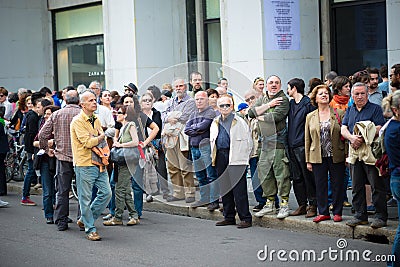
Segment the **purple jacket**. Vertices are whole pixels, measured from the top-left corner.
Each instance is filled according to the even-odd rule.
[[[204,111],[200,112],[197,110],[191,114],[188,121],[185,126],[184,133],[189,136],[189,142],[190,146],[194,146],[198,147],[203,139],[207,139],[207,143],[209,144],[210,132],[210,126],[213,120],[216,116],[215,111],[209,105]]]

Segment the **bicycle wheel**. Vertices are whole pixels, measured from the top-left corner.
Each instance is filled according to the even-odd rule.
[[[6,172],[6,182],[12,181],[10,180],[13,179],[15,172],[14,164],[15,160],[15,156],[14,153],[7,153],[5,160],[5,165],[6,169],[5,174]]]
[[[72,180],[71,184],[71,188],[73,195],[76,200],[78,200],[78,193],[76,183],[75,176]]]
[[[26,153],[24,150],[21,155],[21,159],[19,163],[18,169],[18,173],[17,177],[14,177],[14,180],[17,181],[23,181],[27,171],[28,167],[28,165]]]

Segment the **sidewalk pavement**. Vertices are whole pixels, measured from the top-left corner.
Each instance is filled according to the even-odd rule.
[[[343,221],[337,223],[332,220],[314,223],[311,218],[306,218],[303,216],[290,216],[282,220],[276,218],[276,215],[268,215],[261,218],[253,217],[253,225],[267,228],[271,228],[299,232],[306,232],[323,235],[327,235],[344,238],[355,239],[363,239],[369,241],[385,243],[393,243],[398,224],[397,215],[397,208],[389,208],[389,215],[388,226],[378,229],[374,229],[367,225],[366,226],[348,227],[345,223],[352,218],[349,208],[344,208],[343,217]],[[223,220],[223,214],[219,211],[209,212],[205,207],[191,208],[184,201],[168,202],[164,201],[161,195],[153,197],[154,201],[150,203],[144,202],[144,210],[154,212],[166,213],[175,215],[186,216],[218,221]],[[12,181],[8,183],[8,191],[22,194],[22,190],[23,182],[16,182]],[[291,195],[290,207],[293,209],[297,208],[294,198],[293,191]],[[31,188],[31,194],[36,195],[42,195],[42,189],[35,190]],[[249,199],[250,205],[255,204],[253,194],[249,191]],[[393,214],[394,209],[396,209],[396,214]],[[252,205],[249,210],[252,212]],[[239,222],[239,217],[236,221]]]

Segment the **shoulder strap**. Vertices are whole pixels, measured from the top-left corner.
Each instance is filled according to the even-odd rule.
[[[334,113],[336,117],[339,124],[340,125],[341,125],[341,121],[337,111],[337,108],[334,108]]]

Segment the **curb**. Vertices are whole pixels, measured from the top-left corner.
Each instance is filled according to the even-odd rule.
[[[338,223],[332,221],[333,220],[314,223],[311,218],[305,218],[302,216],[290,216],[282,220],[277,218],[273,215],[268,215],[261,218],[253,217],[253,225],[268,228],[283,230],[287,230],[295,232],[305,232],[322,235],[326,235],[350,239],[363,239],[363,240],[376,242],[380,239],[382,243],[389,242],[389,244],[393,244],[396,231],[398,225],[397,221],[388,220],[388,226],[378,229],[373,229],[367,225],[365,226],[350,227],[345,224],[347,221],[353,218],[352,216],[343,216],[343,221]],[[219,211],[209,212],[205,207],[200,207],[195,209],[182,206],[176,206],[162,203],[155,200],[154,202],[148,203],[144,202],[144,210],[154,212],[166,213],[176,215],[185,216],[216,221],[219,220],[223,220],[223,214]]]
[[[17,182],[11,181],[7,183],[7,188],[8,192],[14,192],[19,194],[22,195],[23,187],[23,182]],[[33,195],[42,195],[42,188],[36,189],[35,189],[31,187],[30,190],[30,194]]]

